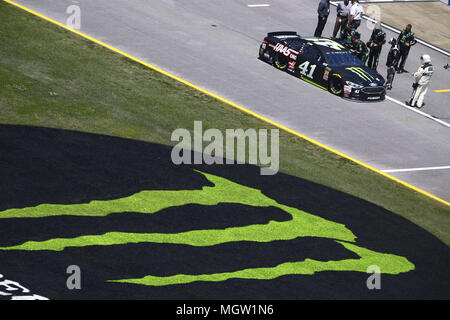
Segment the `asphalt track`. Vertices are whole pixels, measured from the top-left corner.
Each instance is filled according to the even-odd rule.
[[[277,30],[295,30],[304,35],[312,35],[316,24],[316,0],[293,2],[288,0],[266,1],[271,7],[249,8],[247,4],[260,2],[236,0],[223,1],[211,0],[178,1],[170,0],[155,1],[133,0],[82,0],[78,1],[58,0],[19,0],[18,3],[65,24],[69,15],[65,12],[69,5],[75,4],[81,7],[81,28],[82,32],[210,91],[241,105],[255,112],[381,170],[443,166],[450,165],[450,129],[444,126],[389,101],[373,104],[363,104],[344,101],[287,74],[283,73],[256,59],[259,44],[267,32]],[[419,44],[413,48],[407,63],[407,70],[416,69],[419,56],[424,52],[429,53],[437,67],[427,99],[427,106],[422,110],[446,121],[450,116],[449,93],[434,93],[433,89],[450,89],[450,72],[440,68],[449,61],[447,57]],[[450,200],[450,170],[392,173],[396,177],[446,200]],[[397,75],[394,89],[390,94],[393,98],[403,101],[409,97],[412,83],[409,74]],[[330,35],[335,20],[330,18],[323,35]],[[360,29],[363,39],[369,38],[369,32],[364,23]],[[385,61],[386,47],[383,51],[380,66]],[[388,31],[388,38],[395,35]]]
[[[6,278],[17,282],[34,293],[52,299],[320,299],[450,299],[449,278],[450,249],[434,236],[405,219],[371,203],[315,183],[281,173],[274,176],[260,176],[258,167],[245,165],[229,167],[219,165],[207,166],[176,166],[170,160],[171,147],[139,141],[63,130],[23,126],[0,125],[0,148],[5,151],[0,160],[0,243],[0,273]],[[139,212],[114,206],[115,213],[97,216],[93,210],[75,211],[68,215],[60,215],[68,207],[93,201],[107,201],[129,196],[141,191],[159,190],[161,195],[179,191],[195,192],[205,187],[216,187],[204,175],[193,169],[218,176],[234,184],[257,190],[259,194],[298,211],[292,215],[274,206],[254,206],[226,201],[213,205],[187,204],[167,207],[157,212]],[[112,282],[108,280],[139,278],[148,275],[167,277],[178,274],[204,275],[264,267],[269,268],[288,262],[301,262],[313,259],[317,263],[343,264],[343,271],[327,270],[310,274],[292,274],[299,268],[292,268],[284,275],[271,279],[274,270],[260,273],[261,280],[237,277],[224,281],[199,281],[159,286]],[[341,246],[331,232],[336,227],[350,231],[356,239],[344,242],[387,255],[389,264],[377,259],[368,262],[381,267],[381,290],[369,290],[366,285],[368,265],[362,262],[362,270],[358,272],[346,269],[361,260],[356,253]],[[165,234],[168,238],[180,232],[215,232],[234,229],[233,235],[235,239],[248,232],[248,227],[264,228],[265,232],[254,234],[246,241],[212,237],[219,242],[215,245],[185,245],[186,235],[171,243],[164,241],[137,241],[136,236],[152,233]],[[314,227],[326,222],[325,236],[302,236],[265,242],[256,240],[272,233],[274,224],[282,225],[306,216],[314,217]],[[40,247],[52,238],[54,243],[87,235],[112,236],[116,231],[127,235],[110,237],[110,241],[86,241],[58,250]],[[78,265],[81,269],[81,290],[67,290],[68,265]],[[24,217],[22,209],[53,203],[59,207],[56,216],[44,209],[45,216]],[[405,265],[406,258],[414,269],[396,274],[387,272],[392,266]],[[292,229],[306,230],[312,225],[297,223]],[[32,242],[33,248],[6,248]],[[11,299],[1,294],[5,289],[0,283],[0,299]],[[152,201],[167,201],[167,197],[154,197]],[[13,216],[9,216],[8,209],[19,209]],[[244,193],[239,192],[238,197],[245,199]]]

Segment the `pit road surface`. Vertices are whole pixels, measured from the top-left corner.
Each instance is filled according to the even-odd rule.
[[[285,73],[279,71],[257,59],[259,45],[268,31],[293,30],[306,37],[313,34],[317,20],[317,0],[294,2],[286,0],[271,1],[209,0],[176,1],[172,0],[81,0],[77,1],[59,0],[19,0],[18,3],[62,23],[66,23],[69,15],[66,11],[69,6],[75,4],[81,8],[81,32],[86,34],[167,71],[281,124],[381,170],[445,166],[450,166],[450,129],[388,100],[380,103],[366,104],[345,101]],[[449,58],[418,43],[412,50],[406,66],[410,72],[418,68],[420,54],[430,53],[436,69],[423,111],[448,122],[450,118],[450,93],[434,93],[434,89],[450,89],[450,72],[443,69]],[[450,201],[450,169],[389,173],[445,200]],[[393,91],[388,93],[392,98],[402,101],[409,99],[412,79],[408,74],[403,74],[396,77]],[[323,35],[330,36],[334,24],[335,8],[331,7],[330,17]],[[388,47],[384,46],[378,72],[385,76],[384,64]],[[370,32],[364,21],[359,30],[363,40],[368,40]],[[247,4],[268,3],[269,7],[248,7]],[[387,38],[397,35],[387,30]]]

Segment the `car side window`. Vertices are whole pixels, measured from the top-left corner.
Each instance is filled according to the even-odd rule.
[[[293,49],[297,51],[299,51],[301,46],[304,42],[299,39],[294,39],[290,42],[289,46]]]
[[[306,45],[303,51],[303,55],[309,60],[316,61],[320,61],[322,60],[322,56],[320,51],[316,48],[314,46]]]

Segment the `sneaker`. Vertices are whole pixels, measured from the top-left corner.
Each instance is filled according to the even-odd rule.
[[[411,106],[410,101],[405,101],[405,103],[407,106]]]

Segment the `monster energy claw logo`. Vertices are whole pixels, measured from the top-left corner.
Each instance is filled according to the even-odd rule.
[[[340,51],[346,48],[345,47],[339,43],[335,41],[328,39],[324,39],[308,38],[310,39],[305,39],[311,41],[314,43],[314,44],[327,47],[339,51]]]
[[[233,242],[248,241],[265,243],[282,240],[291,240],[301,237],[313,237],[326,238],[339,244],[359,257],[337,261],[320,261],[309,259],[302,261],[286,262],[278,265],[266,266],[222,273],[193,275],[179,274],[163,277],[149,275],[142,278],[109,280],[113,282],[131,283],[152,286],[163,286],[201,281],[217,282],[233,278],[248,279],[273,279],[284,275],[309,274],[324,271],[352,271],[365,273],[368,266],[377,265],[385,274],[397,274],[411,271],[416,267],[404,257],[386,253],[382,253],[358,246],[355,242],[356,236],[344,225],[324,219],[296,208],[281,204],[265,195],[259,190],[242,185],[214,175],[200,172],[215,186],[206,186],[199,190],[154,190],[142,191],[127,197],[105,201],[93,201],[83,204],[62,205],[46,204],[20,209],[11,209],[0,212],[0,219],[15,218],[37,218],[53,216],[106,216],[113,213],[134,212],[145,214],[153,214],[167,208],[193,204],[212,206],[222,203],[233,203],[256,207],[272,207],[280,209],[289,214],[292,219],[282,222],[274,221],[264,224],[218,229],[189,231],[178,233],[139,233],[111,232],[99,235],[85,235],[73,238],[58,238],[41,241],[30,241],[10,247],[0,247],[0,250],[14,250],[37,251],[43,250],[60,251],[70,247],[125,245],[131,243],[152,243],[175,244],[204,247]]]
[[[374,79],[374,77],[369,73],[360,67],[351,67],[345,69],[348,70],[356,74],[363,79],[369,81],[373,81]]]

